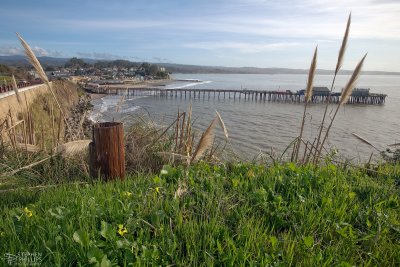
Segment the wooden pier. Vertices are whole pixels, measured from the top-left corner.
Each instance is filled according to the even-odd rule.
[[[287,91],[248,90],[220,89],[188,89],[184,88],[176,89],[154,88],[120,88],[103,87],[99,88],[84,88],[91,93],[116,94],[131,96],[136,96],[151,95],[161,97],[178,97],[188,99],[227,99],[253,101],[273,102],[294,103],[304,103],[305,99],[304,94]],[[356,104],[379,105],[384,104],[387,95],[383,94],[370,94],[361,96],[355,95],[350,96],[347,104]],[[329,95],[312,95],[312,103],[326,103]],[[335,93],[330,96],[330,103],[339,103],[341,94]]]

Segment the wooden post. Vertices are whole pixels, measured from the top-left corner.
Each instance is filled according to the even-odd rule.
[[[116,122],[105,122],[103,123],[96,123],[93,127],[93,141],[89,144],[90,162],[90,171],[91,177],[96,178],[100,176],[105,181],[118,179],[124,180],[125,176],[125,160],[123,136],[123,124]]]

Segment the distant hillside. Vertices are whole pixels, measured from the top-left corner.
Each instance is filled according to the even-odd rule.
[[[17,67],[30,65],[26,58],[25,56],[20,55],[16,55],[14,56],[0,56],[0,64]],[[64,64],[71,58],[66,58],[44,57],[38,57],[38,58],[42,65],[45,65],[59,67],[66,65]],[[97,62],[98,62],[98,60],[90,59],[83,59],[86,63],[93,64]]]
[[[170,72],[175,73],[205,73],[228,74],[307,74],[309,69],[272,68],[241,67],[208,66],[190,65],[167,63],[154,63],[165,68]],[[18,56],[0,56],[0,64],[17,67],[21,66],[25,66],[29,64],[24,56],[16,55]],[[65,65],[65,63],[71,58],[38,57],[39,61],[45,66],[51,66],[60,67]],[[362,73],[372,75],[400,75],[400,72],[369,71],[365,71]],[[93,64],[100,61],[111,61],[109,60],[101,60],[82,58],[83,61],[89,64]],[[332,70],[324,70],[320,69],[316,71],[319,74],[332,74]],[[342,74],[350,74],[353,72],[348,70],[344,70],[339,73]]]
[[[233,74],[308,74],[308,69],[301,69],[279,68],[268,68],[246,67],[235,67],[213,66],[184,65],[182,64],[160,63],[159,65],[164,67],[173,73],[200,73]],[[363,74],[374,75],[400,75],[400,72],[369,71],[363,71]],[[318,69],[316,74],[332,74],[333,70],[328,70]],[[344,70],[339,72],[342,74],[352,74],[352,71],[348,70]]]

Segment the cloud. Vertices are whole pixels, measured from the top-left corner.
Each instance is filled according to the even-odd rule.
[[[295,42],[289,42],[271,43],[267,44],[263,43],[257,43],[235,42],[195,42],[193,43],[189,43],[183,44],[183,47],[190,48],[210,50],[216,50],[231,49],[236,50],[243,53],[255,53],[269,51],[283,50],[292,47],[300,45],[299,43]]]
[[[162,63],[167,63],[171,61],[166,58],[158,57],[153,57],[152,60],[153,62]]]
[[[85,58],[97,59],[102,60],[113,60],[125,58],[121,56],[109,53],[101,52],[79,52],[75,53],[80,57]]]
[[[38,46],[33,46],[35,47],[31,47],[36,56],[41,57],[45,56],[52,57],[58,57],[62,56],[62,52],[58,51],[47,50]],[[7,47],[0,47],[0,55],[3,56],[23,55],[24,55],[24,51],[22,47],[15,47],[9,46]]]

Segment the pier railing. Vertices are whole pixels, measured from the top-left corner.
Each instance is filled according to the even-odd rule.
[[[182,88],[176,89],[154,88],[124,88],[102,87],[100,88],[86,88],[86,90],[92,93],[113,94],[124,94],[129,96],[142,95],[152,95],[162,97],[175,97],[199,99],[224,99],[245,100],[271,102],[300,103],[304,103],[305,99],[304,94],[290,91],[279,91],[257,90],[245,90],[223,89],[188,89]],[[383,94],[371,94],[365,95],[351,95],[347,104],[360,104],[377,105],[384,104],[387,95]],[[316,94],[312,96],[312,103],[326,103],[328,96],[327,94],[323,95]],[[340,103],[340,95],[335,94],[330,96],[330,102],[335,103]]]

